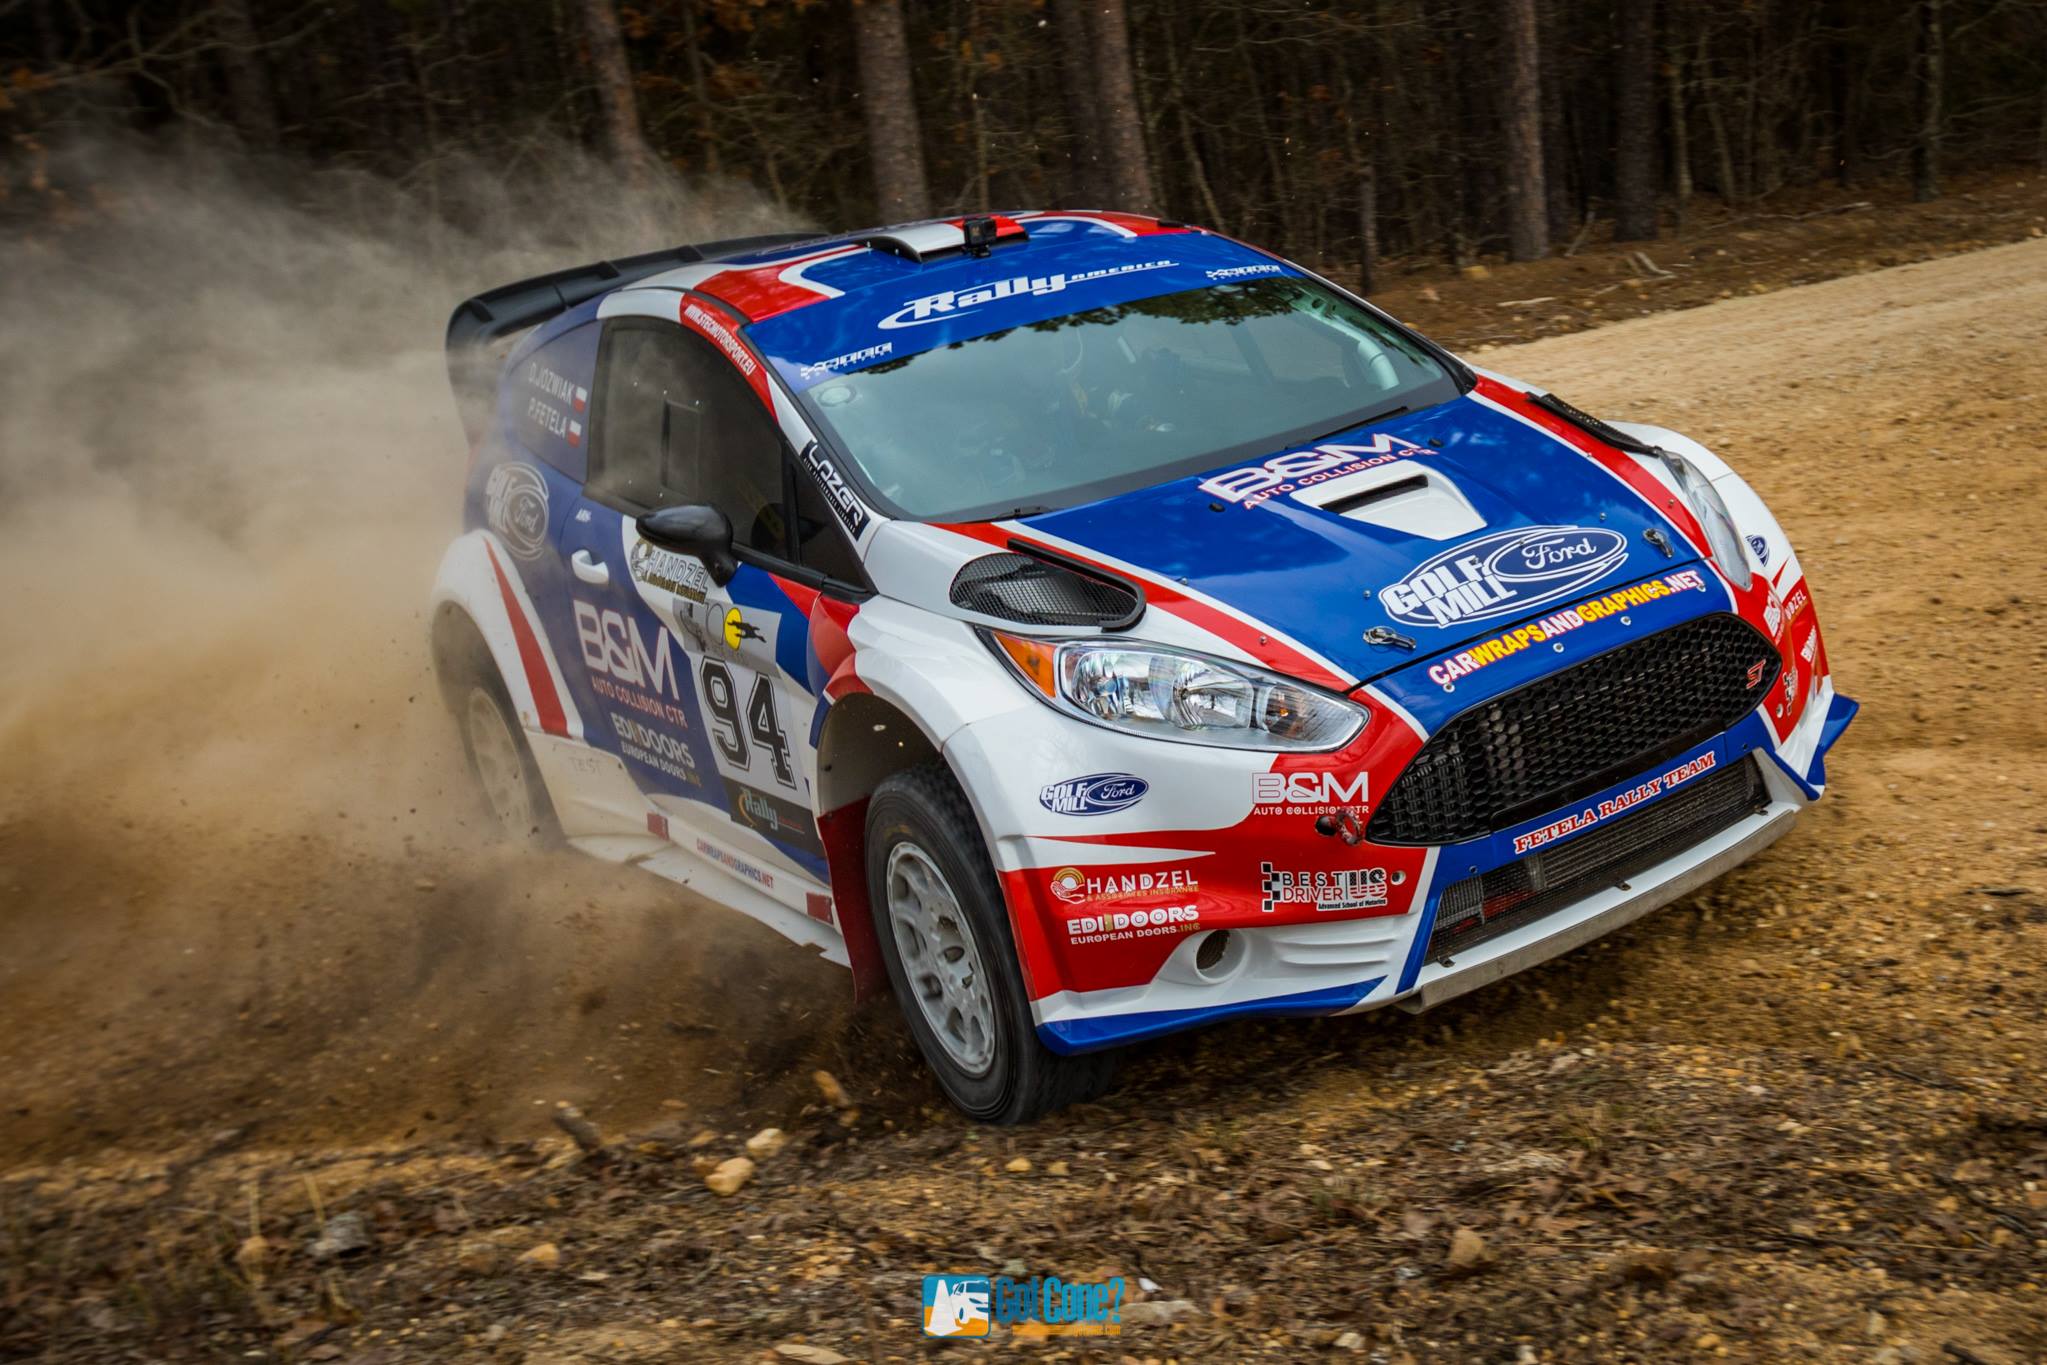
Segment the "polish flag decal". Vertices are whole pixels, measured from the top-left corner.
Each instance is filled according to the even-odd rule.
[[[566,438],[569,445],[573,447],[580,447],[582,442],[583,424],[574,420],[570,420],[567,425],[567,434]]]
[[[588,401],[588,388],[580,386],[574,388],[573,405],[573,411],[582,412],[586,410]]]

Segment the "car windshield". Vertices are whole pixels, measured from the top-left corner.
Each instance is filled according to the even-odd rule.
[[[931,520],[977,520],[1070,506],[1332,434],[1375,418],[1434,405],[1458,394],[1457,382],[1423,345],[1368,310],[1306,279],[1283,277],[1221,284],[1074,313],[957,342],[829,379],[802,395],[810,412],[900,516]]]

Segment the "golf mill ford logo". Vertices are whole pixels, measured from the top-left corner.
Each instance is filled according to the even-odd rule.
[[[1449,549],[1424,562],[1405,578],[1380,590],[1377,599],[1394,620],[1417,626],[1446,627],[1524,612],[1587,587],[1627,560],[1626,537],[1609,529],[1572,526],[1544,526],[1489,533]]]
[[[1136,804],[1149,791],[1149,782],[1127,773],[1103,773],[1047,784],[1040,790],[1039,803],[1054,813],[1075,816],[1095,816],[1120,811]]]

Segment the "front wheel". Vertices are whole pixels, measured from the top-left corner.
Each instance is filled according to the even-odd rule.
[[[947,768],[929,765],[894,774],[883,782],[870,802],[866,830],[870,900],[882,953],[896,998],[920,1050],[953,1103],[971,1118],[1004,1125],[1024,1122],[1101,1092],[1113,1072],[1113,1059],[1101,1054],[1065,1058],[1046,1049],[1036,1037],[1006,909],[982,837],[963,793]]]

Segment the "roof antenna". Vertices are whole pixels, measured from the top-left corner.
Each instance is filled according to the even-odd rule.
[[[961,221],[965,249],[970,256],[984,258],[990,255],[998,234],[997,224],[992,216],[965,216]]]

